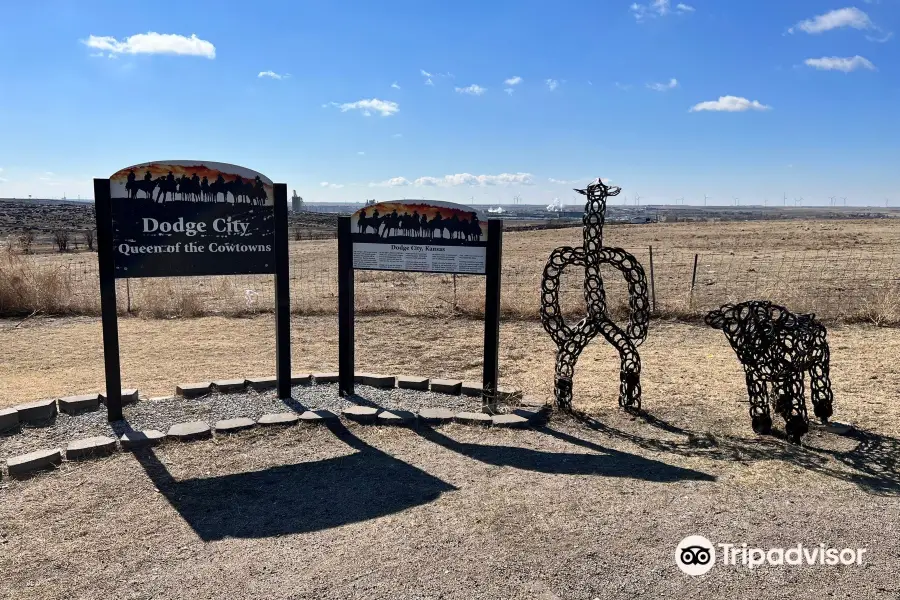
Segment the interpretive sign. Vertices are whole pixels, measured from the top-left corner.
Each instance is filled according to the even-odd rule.
[[[110,179],[94,179],[101,307],[108,419],[114,421],[123,419],[116,297],[116,278],[253,274],[274,274],[275,292],[276,387],[279,398],[289,398],[291,391],[289,280],[286,184],[273,182],[258,172],[235,165],[203,161],[161,161],[135,165],[118,171]]]
[[[354,269],[430,272],[439,273],[486,274],[487,223],[480,221],[476,210],[463,205],[437,201],[390,201],[367,206],[356,211],[351,218]]]
[[[220,163],[192,161],[168,161],[141,164],[122,169],[110,178],[110,189],[116,278],[200,275],[260,274],[274,273],[274,201],[272,181],[259,173],[239,166]]]
[[[499,378],[499,338],[501,266],[503,221],[494,219],[482,222],[475,209],[463,205],[437,201],[404,200],[383,202],[365,206],[349,217],[338,217],[339,394],[353,396],[355,376],[355,337],[354,274],[355,270],[378,270],[454,274],[485,275],[484,358],[482,378],[484,411],[493,412],[497,409],[497,390]]]

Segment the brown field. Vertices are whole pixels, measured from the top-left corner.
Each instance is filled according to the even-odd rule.
[[[645,417],[632,417],[617,408],[618,356],[602,339],[591,342],[576,366],[575,407],[587,414],[579,422],[556,415],[547,426],[524,432],[480,431],[458,426],[409,430],[349,426],[262,431],[85,463],[65,463],[57,472],[0,484],[0,598],[164,598],[507,598],[540,600],[653,597],[680,598],[899,598],[900,519],[900,338],[896,330],[871,324],[895,322],[897,274],[894,249],[900,241],[900,222],[879,220],[609,226],[605,243],[635,250],[653,245],[659,311],[641,351]],[[274,318],[266,312],[266,278],[246,278],[226,289],[221,281],[178,280],[130,282],[134,311],[148,315],[223,313],[217,317],[119,319],[123,383],[148,396],[171,394],[177,382],[272,374],[274,366]],[[801,447],[751,432],[743,371],[721,332],[667,316],[689,316],[732,295],[769,290],[796,310],[827,308],[836,421],[853,423],[856,431],[843,437],[814,426]],[[357,368],[363,371],[479,379],[483,322],[466,315],[479,315],[478,278],[458,278],[453,308],[453,277],[365,273],[358,275]],[[100,324],[96,317],[35,317],[0,320],[0,407],[35,399],[104,389]],[[545,257],[557,245],[578,243],[578,229],[507,234],[505,238],[504,319],[501,326],[501,381],[548,400],[552,393],[555,348],[536,319],[538,282]],[[292,367],[297,372],[336,369],[338,353],[331,242],[293,243]],[[764,567],[753,571],[718,565],[702,579],[683,576],[671,559],[678,540],[691,534],[763,548],[825,545],[868,549],[864,567]],[[260,299],[249,309],[232,303],[244,289],[256,289]],[[578,310],[579,278],[567,278],[570,312]],[[689,296],[693,253],[701,253],[693,305]],[[82,257],[38,257],[51,266]],[[610,299],[621,303],[623,290],[610,284]],[[882,295],[877,306],[861,292]]]
[[[837,326],[830,329],[836,420],[855,423],[857,433],[841,437],[814,427],[799,447],[751,432],[741,369],[721,333],[691,324],[655,321],[642,350],[645,418],[630,417],[616,407],[617,357],[608,345],[594,341],[576,366],[575,405],[591,415],[581,423],[555,416],[547,426],[524,432],[484,431],[458,426],[409,430],[360,426],[260,431],[86,463],[64,463],[58,472],[0,483],[0,593],[17,598],[326,598],[572,599],[666,597],[773,599],[787,597],[896,598],[900,587],[896,563],[900,514],[900,371],[896,330],[863,325]],[[123,380],[148,395],[172,393],[174,382],[270,373],[274,364],[271,315],[240,319],[218,317],[168,320],[123,319],[121,328]],[[103,388],[99,325],[93,317],[7,323],[0,336],[0,403]],[[358,320],[357,341],[359,369],[478,378],[481,323],[471,320],[369,315]],[[689,534],[702,534],[714,541],[763,547],[818,546],[865,548],[868,553],[863,567],[766,567],[754,571],[718,565],[704,578],[682,576],[671,560],[675,543]],[[552,387],[553,347],[537,322],[507,321],[502,326],[501,366],[503,382],[547,398]],[[293,325],[295,371],[336,367],[337,331],[334,317],[295,317]]]
[[[900,324],[900,262],[894,249],[900,241],[900,219],[765,221],[607,225],[604,244],[625,248],[637,256],[650,278],[649,248],[653,246],[653,280],[657,315],[690,319],[725,302],[763,297],[785,304],[797,312],[812,312],[829,321],[864,321],[884,325]],[[0,314],[97,314],[99,307],[95,254],[83,254],[0,257]],[[245,276],[130,280],[117,282],[120,311],[153,316],[244,315],[273,310],[273,282],[269,276]],[[483,279],[479,277],[377,272],[357,272],[356,307],[359,314],[388,313],[413,316],[481,315],[483,310]],[[540,278],[548,254],[559,245],[580,245],[580,228],[506,233],[504,240],[502,313],[508,318],[537,319]],[[336,241],[291,242],[291,278],[292,310],[299,315],[332,314],[336,312]],[[581,278],[576,271],[564,274],[561,298],[565,313],[575,316],[581,312]],[[620,316],[627,301],[623,277],[604,267],[604,278],[612,311]],[[698,258],[695,287],[691,289],[695,254]],[[23,291],[17,297],[8,297],[16,286]]]

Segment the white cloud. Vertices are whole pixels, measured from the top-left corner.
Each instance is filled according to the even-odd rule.
[[[557,80],[553,79],[546,79],[545,82],[546,85],[551,92],[558,88],[559,83]]]
[[[533,175],[529,173],[503,173],[495,175],[475,175],[468,173],[460,173],[438,177],[424,176],[411,181],[403,177],[396,177],[383,181],[370,183],[369,187],[403,187],[407,186],[428,187],[486,186],[507,185],[533,185]]]
[[[401,87],[396,83],[398,82],[393,82],[390,87],[394,89],[401,89]]]
[[[615,87],[620,90],[624,91],[628,91],[632,88],[632,84],[622,84],[619,82],[615,82]]]
[[[270,70],[264,71],[258,73],[258,78],[270,78],[280,80],[290,77],[290,74],[279,74]]]
[[[894,36],[893,32],[889,32],[879,37],[866,35],[866,40],[879,43],[884,43],[890,40]]]
[[[504,83],[509,86],[514,86],[519,84],[523,81],[522,77],[518,76],[515,76],[505,80]]]
[[[432,86],[434,85],[432,80],[433,79],[429,78],[425,80],[425,85]]]
[[[365,116],[371,116],[372,111],[377,112],[383,117],[391,116],[399,112],[399,105],[395,102],[376,99],[365,99],[354,102],[339,104],[334,102],[330,103],[333,106],[339,107],[342,113],[352,110],[361,110]]]
[[[380,182],[374,182],[369,184],[370,187],[403,187],[411,185],[410,181],[403,177],[395,177],[388,180]]]
[[[360,155],[365,155],[365,152],[363,151],[358,151],[357,154]]]
[[[88,39],[82,42],[89,47],[114,54],[166,54],[200,56],[211,59],[215,59],[215,46],[210,42],[199,38],[193,33],[189,38],[178,34],[162,34],[154,32],[149,32],[145,34],[136,34],[119,41],[115,38],[110,36],[98,36],[90,35]]]
[[[657,83],[647,84],[647,87],[652,90],[662,92],[670,90],[675,88],[678,86],[678,82],[676,78],[671,78],[668,83]]]
[[[512,95],[514,93],[515,89],[513,88],[504,88],[504,93],[505,91],[508,95]]]
[[[840,28],[849,27],[860,30],[875,29],[874,25],[866,13],[854,7],[833,10],[827,13],[800,22],[787,30],[792,34],[798,29],[809,34],[817,34]]]
[[[427,78],[433,77],[432,76],[432,74],[428,72],[423,69],[420,69],[420,71],[421,75]]]
[[[403,134],[401,133],[396,133],[391,136],[394,138],[399,138],[403,137]]]
[[[324,182],[320,182],[320,186],[324,188],[337,189],[342,188],[345,186],[342,184],[330,183],[326,181],[322,181]]]
[[[469,86],[464,88],[456,87],[455,90],[457,93],[461,93],[478,96],[483,95],[487,91],[486,88],[480,86],[476,84],[473,84]]]
[[[771,107],[763,104],[755,100],[751,101],[743,97],[729,96],[721,96],[718,100],[702,102],[695,105],[691,108],[689,112],[713,111],[724,112],[742,112],[750,110],[762,111],[771,109]]]
[[[804,63],[808,66],[821,70],[835,70],[847,73],[859,69],[876,70],[875,66],[867,59],[861,56],[857,55],[853,57],[826,57],[805,59]]]
[[[641,22],[648,17],[651,18],[663,17],[672,13],[670,0],[650,0],[652,1],[642,4],[635,2],[631,4],[629,8],[637,22]],[[681,14],[690,13],[695,11],[694,7],[683,3],[676,4],[676,13]]]

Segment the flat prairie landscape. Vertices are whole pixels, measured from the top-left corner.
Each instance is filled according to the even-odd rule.
[[[405,429],[349,425],[293,427],[277,433],[260,430],[189,444],[169,443],[149,453],[123,454],[84,463],[66,462],[55,472],[0,483],[0,590],[14,598],[124,597],[385,598],[581,598],[686,597],[775,598],[789,597],[898,598],[900,545],[900,333],[889,325],[887,295],[896,292],[900,225],[894,220],[659,224],[608,227],[605,244],[631,249],[646,263],[653,244],[658,309],[641,348],[644,414],[634,417],[617,408],[618,356],[601,338],[591,342],[576,365],[574,402],[579,418],[554,413],[547,424],[524,431],[479,430],[459,425]],[[723,288],[728,295],[775,290],[791,308],[859,305],[827,317],[836,421],[854,425],[849,434],[833,433],[815,424],[800,447],[784,441],[777,417],[775,436],[758,436],[751,431],[744,374],[723,333],[703,326],[696,316],[722,299],[720,285],[729,274],[742,284]],[[357,368],[362,371],[478,380],[483,332],[476,278],[458,278],[456,310],[442,308],[454,292],[452,277],[369,273],[358,275]],[[274,318],[264,310],[236,313],[200,310],[196,319],[123,315],[119,323],[123,382],[145,397],[171,395],[177,383],[273,374]],[[103,390],[101,322],[94,316],[36,316],[0,321],[0,407],[47,397]],[[540,273],[547,254],[558,245],[579,245],[580,229],[508,233],[504,241],[504,319],[501,326],[501,381],[535,398],[551,401],[555,347],[536,319]],[[335,259],[333,242],[304,242],[291,245],[296,272],[291,361],[295,373],[337,368],[337,322],[328,270]],[[705,577],[691,578],[678,571],[673,559],[676,543],[694,533],[716,541],[762,547],[819,546],[867,548],[864,566],[743,568],[718,565]],[[572,316],[579,312],[580,274],[566,276]],[[626,292],[605,272],[611,304],[620,306]],[[694,301],[689,294],[694,253],[700,255]],[[882,305],[867,304],[859,289],[881,294]],[[93,259],[80,255],[38,257],[49,262]],[[783,263],[782,271],[748,270]],[[132,282],[138,307],[142,282]]]

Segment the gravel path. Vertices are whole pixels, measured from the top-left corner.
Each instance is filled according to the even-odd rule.
[[[719,438],[715,448],[691,443],[690,438],[611,410],[603,415],[601,431],[554,418],[547,426],[517,432],[451,425],[442,428],[336,427],[303,426],[251,431],[210,441],[166,444],[149,453],[119,453],[107,459],[63,464],[58,471],[22,481],[0,480],[0,596],[18,599],[131,598],[358,600],[578,600],[652,598],[679,599],[835,599],[897,600],[900,587],[899,486],[884,475],[877,477],[844,463],[887,463],[897,452],[864,444],[834,455],[755,438]],[[674,562],[675,546],[687,535],[703,535],[713,542],[764,548],[804,547],[867,548],[864,565],[747,566],[718,563],[703,577],[683,575]]]
[[[291,400],[279,400],[274,390],[258,393],[251,390],[227,394],[213,393],[201,398],[188,400],[178,397],[143,401],[122,407],[128,426],[135,430],[154,429],[165,432],[173,424],[191,421],[205,421],[211,425],[219,420],[240,417],[258,418],[267,413],[326,409],[338,414],[345,408],[356,405],[374,406],[386,409],[399,409],[415,411],[428,407],[442,407],[455,411],[480,410],[480,400],[476,398],[402,389],[383,389],[356,384],[357,395],[347,398],[339,397],[337,384],[323,384],[311,386],[294,386]],[[24,426],[19,430],[0,435],[0,460],[45,448],[64,448],[68,442],[90,436],[122,434],[126,429],[125,423],[107,423],[105,408],[72,416],[61,413],[45,426]]]

